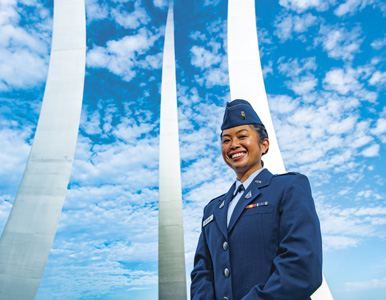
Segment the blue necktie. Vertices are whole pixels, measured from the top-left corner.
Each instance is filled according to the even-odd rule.
[[[237,195],[241,192],[245,190],[244,186],[243,185],[242,183],[238,188],[236,192],[233,196],[231,200],[232,201],[236,196]]]

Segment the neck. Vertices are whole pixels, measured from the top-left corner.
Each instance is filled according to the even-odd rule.
[[[250,169],[245,172],[236,172],[237,178],[241,183],[244,183],[252,174],[258,170],[262,169],[262,166],[258,166],[260,167]]]

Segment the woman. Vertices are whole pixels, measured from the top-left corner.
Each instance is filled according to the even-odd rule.
[[[252,107],[247,101],[238,99],[227,104],[221,129],[222,155],[227,165],[235,171],[237,179],[227,193],[212,200],[205,206],[201,232],[194,260],[194,268],[191,274],[191,299],[252,300],[308,300],[313,292],[322,284],[322,255],[320,227],[307,177],[297,173],[289,173],[273,176],[263,165],[261,158],[269,150],[269,142],[265,127]]]

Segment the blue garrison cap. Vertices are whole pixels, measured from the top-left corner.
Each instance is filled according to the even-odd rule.
[[[223,122],[221,126],[221,130],[223,130],[242,125],[257,124],[264,126],[261,120],[248,101],[241,99],[237,99],[230,102],[228,102],[225,110]]]

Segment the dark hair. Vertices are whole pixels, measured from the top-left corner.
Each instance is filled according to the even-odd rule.
[[[260,143],[261,143],[265,140],[263,139],[269,139],[268,134],[266,130],[265,126],[258,124],[250,124],[250,126],[256,133],[258,137]],[[269,148],[262,154],[263,155],[264,155],[268,152]]]

